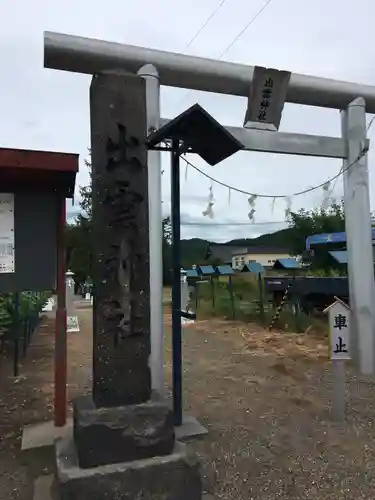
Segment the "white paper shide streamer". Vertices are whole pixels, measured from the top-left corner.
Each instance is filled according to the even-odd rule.
[[[276,201],[276,197],[275,196],[272,200],[271,207],[271,213],[274,214],[275,205]]]
[[[331,201],[331,197],[332,191],[330,188],[331,188],[331,184],[329,181],[325,183],[322,188],[323,189],[323,193],[322,208],[326,210],[329,206]]]
[[[284,199],[286,204],[286,207],[284,211],[284,216],[286,221],[288,221],[290,214],[291,214],[292,200],[290,196],[286,196]]]
[[[211,183],[209,190],[208,200],[208,204],[207,207],[202,213],[202,215],[211,219],[214,217],[214,213],[213,208],[215,202],[214,200],[213,191],[213,187]]]
[[[256,210],[255,205],[257,197],[257,195],[252,195],[248,198],[249,210],[248,217],[250,221],[254,223],[255,221],[255,214]]]

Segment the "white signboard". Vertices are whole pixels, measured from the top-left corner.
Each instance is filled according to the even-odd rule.
[[[256,66],[255,68],[248,101],[248,108],[245,116],[244,127],[260,128],[274,130],[278,130],[286,98],[291,73],[290,72]]]
[[[79,326],[78,317],[76,316],[68,316],[67,319],[67,331],[68,333],[73,332],[79,332],[80,330]]]
[[[14,228],[14,193],[0,193],[0,273],[15,273],[15,251]]]
[[[345,303],[338,299],[323,312],[328,312],[329,322],[330,350],[330,356],[331,360],[347,360],[351,359],[350,352],[350,309]]]

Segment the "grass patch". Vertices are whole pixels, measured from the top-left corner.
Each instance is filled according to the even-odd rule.
[[[232,278],[231,288],[228,279],[213,279],[213,284],[208,280],[199,282],[197,286],[198,298],[192,297],[191,307],[195,309],[196,304],[197,319],[213,317],[222,317],[229,320],[233,319],[246,322],[254,322],[268,328],[274,318],[276,311],[271,301],[271,297],[261,294],[258,280],[255,276],[252,280],[248,275]],[[286,304],[275,323],[274,328],[288,332],[302,333],[310,329],[325,335],[327,331],[326,321],[310,316],[300,311],[295,311],[290,304]]]

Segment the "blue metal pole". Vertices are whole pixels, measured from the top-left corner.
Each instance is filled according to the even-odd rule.
[[[179,145],[179,141],[172,141],[171,166],[171,212],[172,234],[172,363],[173,385],[173,405],[175,426],[182,425],[182,374],[181,327],[181,283],[180,272],[181,268],[180,257],[180,173],[179,164],[180,160]]]

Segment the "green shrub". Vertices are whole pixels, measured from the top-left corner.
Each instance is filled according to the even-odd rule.
[[[29,318],[37,314],[41,309],[51,295],[51,292],[43,292],[39,293],[31,292],[22,292],[19,297],[19,303],[18,320],[20,323],[24,322]],[[0,335],[9,332],[13,323],[16,318],[15,299],[15,295],[10,293],[0,294]]]

